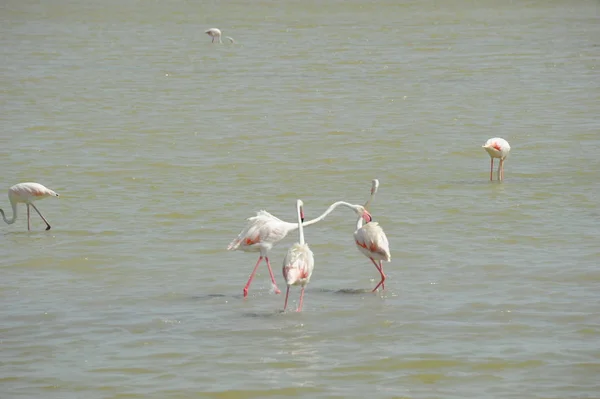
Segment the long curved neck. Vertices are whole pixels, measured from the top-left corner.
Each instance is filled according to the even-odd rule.
[[[323,214],[316,218],[306,222],[302,223],[302,226],[309,226],[313,224],[317,223],[322,220],[328,215],[336,208],[339,206],[345,206],[353,210],[356,210],[356,206],[346,202],[342,201],[338,201],[338,202],[333,203]]]
[[[11,201],[12,211],[13,209],[13,215],[11,220],[7,219],[2,209],[0,209],[0,213],[1,213],[4,220],[7,224],[12,224],[16,221],[17,217],[17,206],[16,202]]]
[[[362,215],[360,215],[357,221],[356,230],[358,230],[363,227],[363,219]]]
[[[373,200],[378,189],[379,183],[377,179],[373,180],[373,181],[370,198],[368,200],[364,205],[364,209],[368,209],[368,207]]]
[[[304,235],[303,231],[303,227],[301,215],[301,210],[300,203],[298,203],[297,206],[298,227],[299,231],[299,243],[302,245],[306,244],[305,243]]]

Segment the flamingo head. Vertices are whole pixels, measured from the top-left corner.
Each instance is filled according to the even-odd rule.
[[[362,206],[358,206],[356,209],[356,213],[363,219],[365,223],[368,223],[372,221],[372,217],[368,210],[364,207]]]
[[[297,200],[297,205],[299,209],[301,222],[304,223],[305,216],[304,215],[303,205],[304,205],[302,200]]]
[[[366,209],[363,213],[362,217],[366,224],[372,221],[372,216]]]
[[[367,210],[369,206],[371,201],[373,200],[374,196],[377,192],[379,186],[379,182],[378,179],[373,179],[372,182],[371,195],[369,199],[365,204],[364,206]]]
[[[373,179],[372,184],[371,195],[374,195],[377,191],[379,186],[379,182],[378,179]]]

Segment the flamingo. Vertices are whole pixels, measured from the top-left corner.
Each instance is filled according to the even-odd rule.
[[[265,259],[275,294],[281,293],[277,286],[270,264],[268,253],[274,245],[286,237],[288,233],[299,228],[299,224],[286,222],[272,215],[268,211],[261,210],[253,217],[247,219],[248,223],[245,227],[232,242],[228,245],[227,250],[240,250],[246,252],[260,252],[259,258],[243,290],[244,297],[247,297],[249,288],[260,263]],[[322,220],[339,206],[345,206],[359,213],[365,208],[359,205],[353,205],[343,201],[339,201],[334,203],[322,214],[318,217],[309,221],[302,223],[303,227],[309,226]],[[372,200],[375,194],[372,190],[370,199],[367,204]],[[303,220],[305,215],[301,215]]]
[[[491,138],[482,146],[487,152],[490,156],[491,160],[490,175],[490,181],[494,180],[493,179],[493,170],[494,158],[499,158],[500,160],[498,171],[498,180],[503,180],[504,176],[504,162],[508,155],[510,151],[510,147],[509,143],[505,140],[501,138]]]
[[[373,222],[371,216],[367,211],[366,215],[360,215],[357,221],[357,225],[354,234],[355,242],[359,251],[371,260],[379,272],[381,277],[380,281],[371,292],[375,292],[381,285],[381,289],[385,289],[384,283],[386,278],[383,269],[382,261],[391,262],[391,256],[389,248],[389,243],[386,234],[377,222]],[[372,187],[372,198],[377,191],[379,184],[378,180],[374,179]],[[366,223],[363,227],[363,219]],[[365,206],[370,202],[370,199]]]
[[[296,311],[299,312],[302,310],[305,287],[309,282],[314,268],[314,257],[313,253],[305,242],[303,230],[303,218],[304,220],[303,203],[301,200],[297,200],[297,207],[299,242],[292,245],[289,249],[283,261],[283,275],[287,284],[287,288],[283,312],[287,307],[290,288],[293,285],[301,285],[301,292],[298,306]]]
[[[9,199],[12,207],[13,213],[12,219],[7,219],[3,210],[0,208],[0,213],[7,224],[13,224],[17,218],[17,203],[23,203],[27,204],[27,219],[28,231],[30,231],[30,206],[33,207],[47,225],[46,230],[50,230],[51,226],[34,204],[33,201],[45,198],[51,196],[59,197],[59,194],[38,183],[32,182],[26,182],[22,183],[19,183],[9,188],[8,193]]]
[[[217,38],[219,43],[222,43],[221,38],[222,34],[220,30],[217,28],[211,28],[204,32],[207,34],[212,37],[212,39],[211,43],[214,43],[215,39],[216,38]],[[235,43],[234,39],[228,36],[224,37],[229,40],[231,43]]]

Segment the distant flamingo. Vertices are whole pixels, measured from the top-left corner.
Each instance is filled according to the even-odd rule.
[[[211,42],[214,43],[215,39],[216,38],[217,38],[219,43],[222,43],[221,38],[222,34],[220,30],[216,28],[211,28],[204,32],[213,38]],[[234,39],[228,36],[225,36],[226,39],[230,40],[231,43],[235,43]]]
[[[260,252],[259,258],[243,290],[244,297],[247,297],[249,288],[259,265],[264,258],[266,262],[274,290],[277,295],[281,292],[278,288],[271,268],[268,253],[274,245],[286,237],[289,232],[298,229],[298,223],[291,223],[283,221],[267,212],[261,209],[254,217],[247,218],[248,224],[229,245],[227,250],[240,250],[246,252]],[[340,205],[348,207],[358,213],[363,207],[359,205],[353,205],[343,201],[338,201],[330,206],[323,214],[316,218],[303,223],[304,228],[322,220]],[[372,190],[371,197],[367,203],[368,204],[375,194]]]
[[[301,292],[297,312],[302,310],[305,287],[309,282],[314,268],[314,258],[313,253],[305,242],[302,223],[304,218],[303,203],[301,200],[297,200],[298,229],[299,233],[299,242],[292,245],[289,249],[283,261],[283,275],[287,284],[287,288],[284,306],[284,311],[286,310],[288,301],[289,292],[292,285],[301,285]]]
[[[367,217],[360,215],[357,221],[357,226],[354,235],[356,246],[363,254],[371,260],[379,272],[381,277],[380,281],[373,290],[374,293],[380,286],[385,289],[384,283],[386,278],[383,269],[382,261],[391,261],[391,256],[389,248],[389,243],[387,237],[382,229],[377,222],[373,222],[371,215],[367,213]],[[372,197],[376,193],[379,185],[378,180],[373,180],[372,193]],[[363,219],[366,223],[363,227]]]
[[[50,196],[59,197],[59,194],[38,183],[30,182],[15,184],[9,188],[8,193],[9,199],[12,207],[13,213],[12,219],[7,219],[2,208],[0,211],[4,220],[8,224],[13,224],[17,218],[17,203],[25,203],[27,206],[27,219],[28,231],[30,231],[30,206],[33,207],[47,225],[46,231],[52,227],[32,202]]]
[[[493,179],[493,170],[494,158],[499,158],[500,160],[498,171],[498,180],[503,180],[504,176],[504,162],[508,155],[510,151],[510,147],[509,143],[505,140],[501,138],[491,138],[482,146],[487,152],[491,157],[490,180],[491,182]]]

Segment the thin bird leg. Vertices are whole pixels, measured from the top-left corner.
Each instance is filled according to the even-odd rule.
[[[278,289],[273,272],[271,268],[268,256],[265,257],[268,268],[268,269],[272,283],[274,288],[275,294],[279,294],[282,292]]]
[[[303,298],[304,294],[305,286],[302,286],[301,291],[299,303],[297,310],[297,312],[301,312],[302,310],[303,302]]]
[[[383,275],[384,273],[383,268],[383,264],[381,260],[380,259],[379,264],[380,270]],[[385,288],[385,287],[383,280],[381,286],[382,290],[386,289]]]
[[[504,160],[502,159],[500,159],[499,171],[498,172],[499,176],[499,180],[503,180],[504,175],[503,168]]]
[[[28,231],[32,230],[30,228],[30,205],[28,202],[27,207],[27,219]]]
[[[248,296],[248,290],[256,272],[259,265],[263,259],[263,258],[264,257],[260,256],[250,276],[248,281],[243,290],[243,294],[245,298],[246,297]]]
[[[373,292],[378,291],[376,290],[380,287],[378,286],[382,286],[382,289],[384,289],[384,286],[383,285],[386,278],[385,274],[383,272],[382,266],[378,265],[376,261],[374,259],[370,258],[370,259],[373,263],[379,272],[381,276],[381,280],[375,287],[372,291]]]
[[[47,220],[44,217],[34,204],[32,203],[31,205],[36,211],[46,224],[47,226],[46,231],[51,229],[51,227]]]
[[[289,284],[287,287],[287,288],[283,311],[285,312],[285,311],[287,307],[288,299],[290,288]]]
[[[491,158],[491,162],[490,175],[490,181],[494,180],[493,179],[493,170],[494,158]]]

